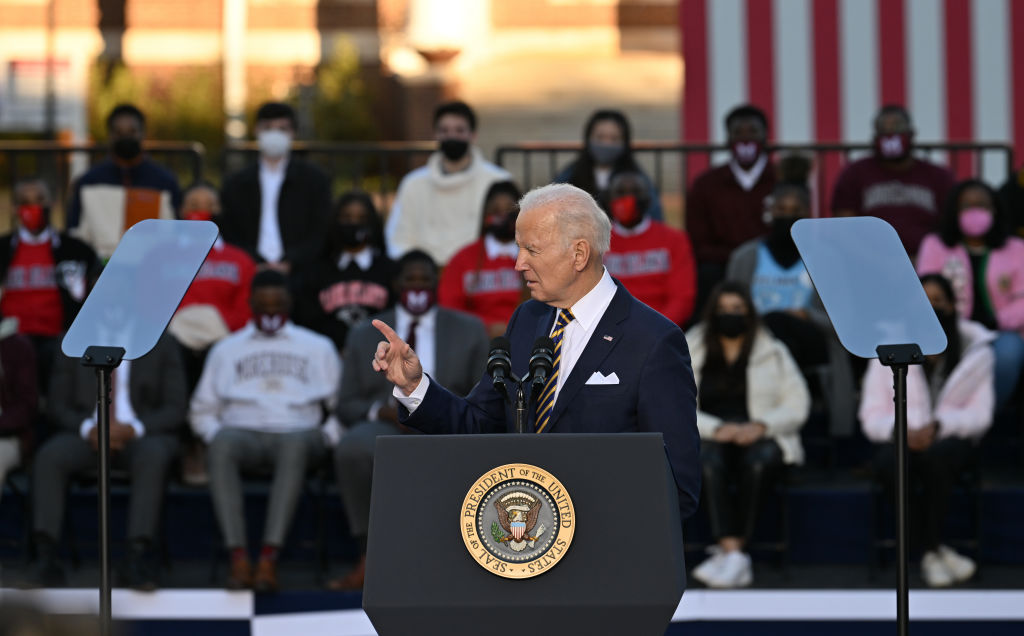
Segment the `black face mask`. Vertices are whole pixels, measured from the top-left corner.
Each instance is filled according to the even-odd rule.
[[[450,161],[457,161],[463,158],[469,150],[469,142],[465,140],[455,139],[444,139],[439,143],[439,148],[443,155]]]
[[[744,333],[748,327],[748,319],[746,315],[727,313],[721,314],[714,314],[712,318],[714,331],[726,337],[734,338]]]
[[[331,241],[337,248],[348,248],[357,247],[365,244],[369,238],[370,231],[367,226],[359,224],[342,223],[335,225],[332,229]]]
[[[501,222],[488,225],[484,228],[484,232],[492,236],[499,241],[504,242],[512,241],[515,237],[515,229],[516,219],[514,214],[510,214]]]
[[[119,138],[113,141],[112,148],[113,154],[120,159],[127,161],[135,160],[142,152],[141,143],[137,138]]]
[[[947,336],[947,340],[950,340],[949,335],[957,330],[958,326],[958,321],[956,313],[953,311],[941,311],[936,309],[936,315],[939,321],[939,322]]]
[[[790,267],[799,260],[800,256],[790,232],[793,225],[799,219],[793,218],[776,218],[772,220],[771,229],[766,242],[770,252],[780,266],[786,268]]]

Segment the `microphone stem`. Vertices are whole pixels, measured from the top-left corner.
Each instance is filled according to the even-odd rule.
[[[526,425],[527,419],[525,394],[522,383],[516,383],[517,390],[516,393],[515,416],[515,429],[517,433],[522,434],[526,433]]]

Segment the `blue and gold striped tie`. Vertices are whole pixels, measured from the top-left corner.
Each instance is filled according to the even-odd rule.
[[[535,425],[535,433],[542,433],[548,425],[555,400],[556,387],[558,383],[561,355],[561,348],[564,332],[568,324],[575,318],[569,309],[560,309],[554,329],[550,336],[554,344],[554,360],[551,373],[538,401],[536,406],[537,414]]]

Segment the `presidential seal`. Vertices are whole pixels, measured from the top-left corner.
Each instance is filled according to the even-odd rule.
[[[496,575],[508,578],[529,578],[545,572],[561,560],[570,546],[575,528],[575,516],[572,501],[563,484],[541,468],[527,464],[507,464],[493,469],[480,477],[469,490],[463,503],[461,530],[465,545],[476,562]]]

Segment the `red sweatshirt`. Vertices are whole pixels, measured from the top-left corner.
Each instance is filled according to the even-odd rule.
[[[624,284],[631,294],[675,323],[681,325],[688,319],[693,311],[696,292],[696,273],[693,253],[688,234],[647,218],[634,229],[625,229],[617,225],[613,225],[610,250],[604,257],[604,263],[610,274]]]
[[[439,286],[438,297],[439,304],[446,307],[467,312],[477,316],[488,326],[497,323],[506,324],[516,308],[524,299],[522,277],[515,269],[515,258],[505,254],[489,259],[483,238],[459,250],[444,268]]]
[[[749,240],[763,236],[770,229],[764,220],[767,201],[775,186],[774,168],[770,163],[765,167],[758,180],[751,190],[744,190],[736,179],[728,163],[708,170],[696,178],[687,196],[686,205],[686,225],[699,262],[726,264],[733,250]]]
[[[184,297],[179,308],[195,304],[206,304],[216,306],[225,323],[231,331],[237,331],[249,321],[251,312],[248,302],[251,282],[255,272],[255,265],[250,256],[241,249],[218,240],[214,248],[210,251],[199,272]]]
[[[19,321],[19,333],[43,336],[57,336],[63,327],[63,308],[60,293],[56,282],[55,259],[51,242],[46,240],[38,243],[19,242],[8,267],[0,307],[1,315],[17,317]]]

